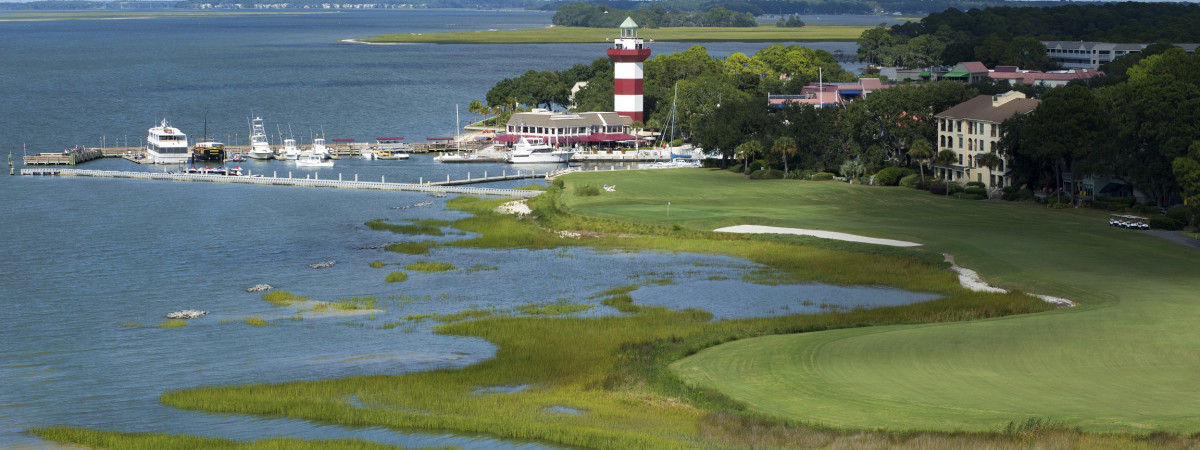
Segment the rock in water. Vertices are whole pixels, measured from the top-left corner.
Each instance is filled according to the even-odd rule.
[[[259,284],[246,289],[246,292],[252,293],[257,292],[265,292],[271,290],[272,286],[268,284]]]
[[[325,261],[318,263],[310,264],[309,267],[313,269],[324,269],[332,267],[336,262],[331,260],[329,261]]]

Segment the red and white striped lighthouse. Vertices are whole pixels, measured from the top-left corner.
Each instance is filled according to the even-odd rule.
[[[620,37],[614,39],[614,47],[607,50],[607,54],[614,63],[614,109],[617,114],[629,117],[635,121],[644,121],[643,108],[643,63],[650,55],[651,49],[643,46],[643,40],[637,37],[637,31],[638,25],[628,16],[620,26]]]

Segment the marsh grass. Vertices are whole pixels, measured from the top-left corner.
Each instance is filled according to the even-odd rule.
[[[658,41],[701,42],[733,41],[738,42],[805,42],[828,41],[854,41],[869,27],[841,25],[811,25],[789,28],[777,27],[769,25],[754,27],[674,27],[643,29],[641,33]],[[601,42],[612,34],[611,29],[580,27],[553,27],[524,29],[442,33],[427,33],[419,34],[407,33],[382,35],[369,38],[367,42],[386,43],[490,44],[543,43],[588,43]]]
[[[388,274],[385,279],[385,282],[390,283],[402,282],[408,280],[409,277],[407,273],[403,272],[396,271]]]
[[[435,314],[430,317],[432,320],[440,322],[456,322],[487,317],[495,314],[495,310],[483,309],[469,309],[460,312],[444,314]]]
[[[408,220],[408,223],[400,224],[392,223],[385,219],[374,219],[365,223],[368,228],[378,231],[388,231],[399,234],[441,236],[445,234],[441,229],[451,223],[443,220],[425,219]]]
[[[156,325],[157,328],[165,328],[163,329],[172,328],[177,328],[186,326],[188,324],[186,320],[178,319],[174,319],[170,320],[164,321]]]
[[[262,327],[267,325],[267,322],[263,318],[257,317],[249,317],[245,319],[245,324],[252,326]]]
[[[385,265],[386,264],[381,261],[373,261],[368,265],[372,268],[378,269],[384,267]]]
[[[139,327],[143,325],[139,322],[129,321],[125,322],[121,322],[120,325],[126,327]]]
[[[337,309],[344,310],[369,310],[376,309],[376,305],[380,300],[376,297],[366,296],[364,297],[350,297],[344,298],[332,305]]]
[[[286,291],[277,290],[262,294],[262,299],[274,306],[278,307],[289,306],[296,302],[306,301],[310,300],[306,297],[298,296]]]
[[[429,273],[443,272],[457,270],[458,268],[452,264],[444,262],[437,262],[419,261],[414,263],[409,264],[404,267],[406,270]]]
[[[518,306],[514,310],[520,314],[550,316],[567,315],[590,310],[594,306],[590,304],[578,304],[559,301],[552,303],[543,303]]]
[[[430,242],[405,242],[403,243],[393,243],[386,246],[385,250],[398,253],[417,255],[426,254],[435,245]]]
[[[60,426],[34,428],[28,432],[42,439],[63,443],[70,443],[93,448],[168,450],[179,449],[250,450],[266,450],[283,449],[310,450],[322,449],[337,450],[343,449],[355,450],[394,449],[398,447],[356,439],[326,440],[308,440],[281,437],[249,441],[238,441],[219,438],[151,433],[128,433],[93,430]]]

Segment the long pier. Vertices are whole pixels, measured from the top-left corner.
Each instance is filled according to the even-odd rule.
[[[339,173],[339,179],[297,178],[287,178],[252,176],[232,176],[201,174],[115,171],[50,168],[20,169],[20,175],[37,176],[69,176],[199,182],[208,182],[265,185],[308,187],[322,187],[348,189],[396,191],[453,194],[459,194],[530,198],[539,195],[542,191],[535,190],[475,187],[448,184],[389,183],[383,178],[379,181],[342,180]],[[544,173],[536,177],[546,177]],[[527,174],[524,178],[534,178]]]

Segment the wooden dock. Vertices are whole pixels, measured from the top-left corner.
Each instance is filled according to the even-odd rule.
[[[104,152],[98,149],[90,148],[88,149],[74,149],[66,152],[46,153],[41,153],[34,155],[25,155],[23,158],[23,163],[28,166],[51,165],[74,165],[104,157]]]
[[[338,179],[298,178],[287,178],[252,176],[231,176],[199,174],[148,172],[108,171],[94,170],[51,168],[21,169],[20,174],[31,176],[69,176],[176,181],[225,183],[307,187],[321,187],[350,189],[421,192],[425,193],[458,194],[528,198],[538,196],[542,191],[535,190],[475,187],[447,184],[394,183],[388,182],[382,177],[380,181],[353,181]],[[546,177],[544,173],[537,177]]]

